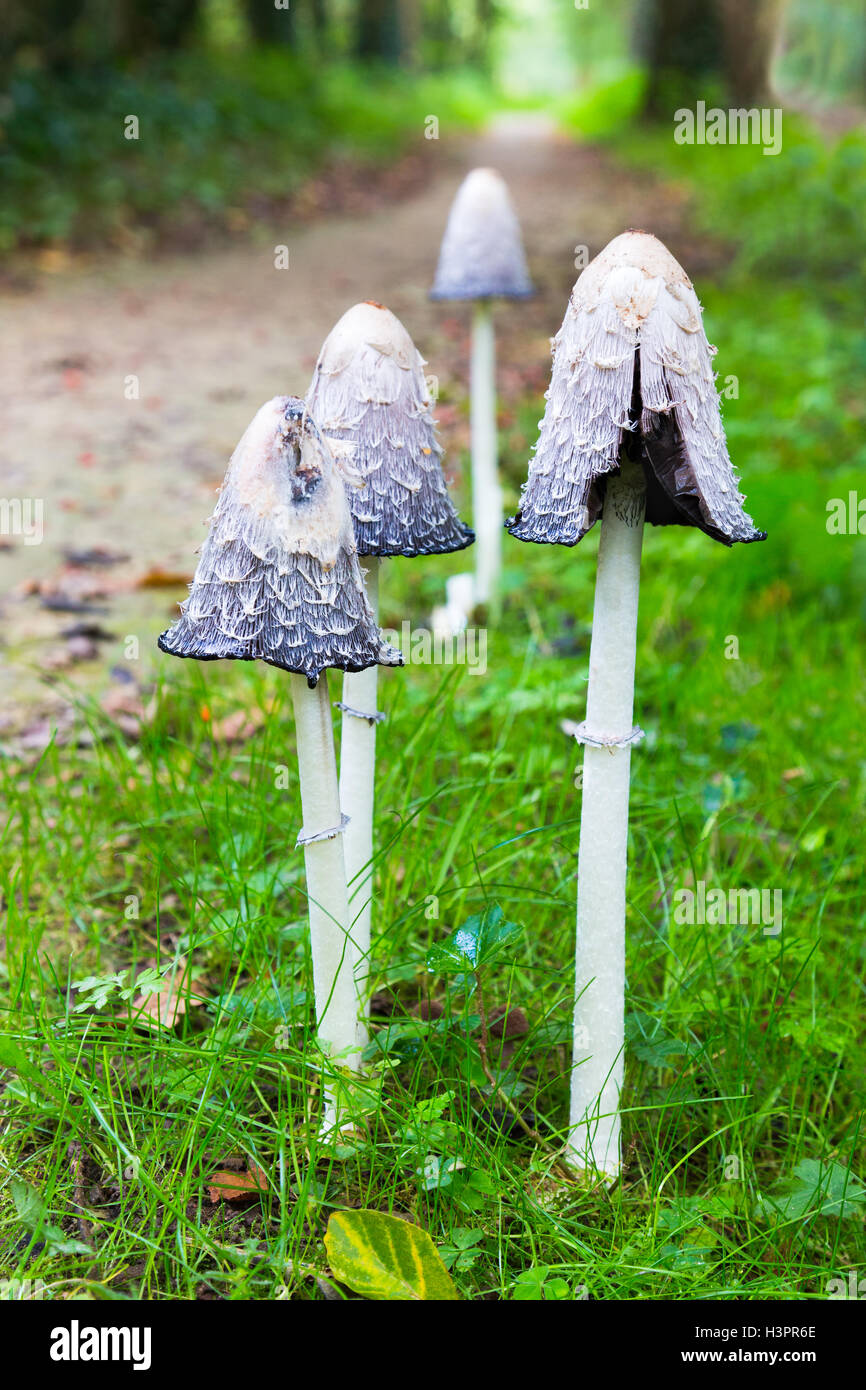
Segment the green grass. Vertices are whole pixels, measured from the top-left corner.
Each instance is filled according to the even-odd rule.
[[[486,1008],[521,1008],[529,1029],[495,1057],[502,1084],[554,1149],[566,1126],[579,791],[574,786],[576,751],[557,726],[583,713],[597,535],[572,551],[506,544],[506,611],[489,633],[488,672],[417,664],[382,676],[374,978],[393,1012],[377,1019],[366,1076],[353,1097],[361,1133],[335,1153],[316,1137],[323,1068],[314,1040],[296,776],[280,790],[277,769],[294,766],[288,687],[277,671],[158,661],[153,716],[133,741],[92,705],[81,705],[92,746],[51,748],[36,766],[4,760],[2,888],[7,914],[3,1043],[10,1070],[4,1096],[0,1215],[1,1275],[43,1280],[54,1298],[89,1289],[100,1297],[191,1298],[209,1289],[229,1298],[319,1298],[328,1214],[358,1204],[411,1215],[433,1235],[464,1298],[787,1299],[825,1296],[831,1278],[866,1273],[863,1143],[864,797],[862,642],[866,569],[862,538],[827,534],[825,506],[863,478],[862,341],[842,280],[772,274],[740,264],[724,284],[700,286],[721,376],[737,375],[740,396],[725,402],[725,424],[753,517],[770,532],[766,544],[727,550],[692,530],[650,530],[645,541],[635,712],[648,737],[632,756],[624,1180],[610,1193],[561,1183],[546,1150],[504,1135],[494,1122],[480,1057],[478,997],[426,971],[426,951],[485,903],[499,903],[523,933],[484,981]],[[117,987],[97,1009],[72,985],[94,975],[177,967],[191,963],[190,1006],[174,1028],[150,1034],[134,1026]],[[674,893],[701,880],[711,887],[782,890],[783,930],[677,922]],[[383,626],[422,621],[461,559],[390,563],[384,578]],[[207,1201],[207,1177],[231,1158],[258,1164],[269,1189],[242,1211]],[[508,503],[515,502],[540,409],[524,400],[502,438]],[[213,739],[214,723],[244,707],[264,712],[260,732],[239,746]],[[443,1006],[426,1022],[417,1009],[430,998]],[[698,178],[696,216],[709,216]]]

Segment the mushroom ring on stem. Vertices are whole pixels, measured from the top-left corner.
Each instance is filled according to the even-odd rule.
[[[620,1095],[623,1080],[626,880],[630,754],[641,733],[632,724],[641,546],[644,524],[696,526],[726,545],[765,539],[745,512],[725,442],[709,344],[704,334],[700,305],[685,271],[656,238],[641,231],[618,236],[589,264],[575,284],[562,327],[553,342],[554,364],[540,436],[516,517],[505,523],[512,535],[524,541],[573,545],[602,517],[589,669],[586,720],[576,735],[585,744],[578,862],[575,1003],[569,1152],[579,1167],[615,1179],[621,1166]]]
[[[344,820],[340,806],[326,668],[360,671],[377,664],[402,665],[402,655],[384,641],[364,593],[344,481],[330,445],[314,423],[302,399],[277,396],[260,409],[233,454],[191,588],[178,621],[158,639],[162,651],[199,660],[261,660],[291,673],[304,824],[299,840],[305,853],[318,1033],[322,1047],[350,1071],[358,1068],[355,995],[343,840]],[[333,1082],[326,1085],[326,1129],[338,1120],[338,1097]]]

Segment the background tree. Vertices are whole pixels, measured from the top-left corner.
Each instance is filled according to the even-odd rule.
[[[253,39],[260,43],[282,43],[293,47],[296,38],[295,11],[291,1],[286,8],[277,8],[272,0],[243,0],[245,14]]]
[[[667,116],[679,105],[693,106],[698,99],[712,100],[717,96],[736,105],[759,105],[768,95],[770,61],[776,40],[781,10],[780,0],[650,0],[638,14],[641,45],[648,69],[647,108],[652,115]]]
[[[356,56],[363,60],[377,60],[393,63],[399,62],[403,51],[402,30],[399,0],[358,0],[356,19],[356,39],[355,46]]]

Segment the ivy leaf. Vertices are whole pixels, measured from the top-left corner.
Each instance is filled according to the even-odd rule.
[[[506,945],[513,941],[522,929],[519,925],[505,920],[503,911],[497,904],[485,909],[483,913],[470,917],[444,941],[433,946],[426,956],[427,972],[438,974],[471,974],[490,963]]]
[[[325,1237],[325,1245],[331,1270],[337,1280],[365,1298],[386,1301],[457,1301],[457,1291],[429,1234],[420,1228],[400,1219],[371,1209],[336,1212],[330,1217]]]

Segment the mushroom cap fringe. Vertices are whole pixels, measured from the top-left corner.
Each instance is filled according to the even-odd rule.
[[[525,298],[535,293],[527,269],[519,225],[505,182],[494,169],[480,168],[471,172],[462,183],[453,202],[442,243],[433,287],[430,293],[431,299],[479,299],[492,297]]]
[[[414,556],[462,550],[474,541],[474,533],[460,520],[449,497],[441,465],[443,450],[437,438],[423,361],[402,323],[387,309],[370,301],[353,306],[337,323],[322,346],[307,398],[308,405],[325,435],[350,451],[352,463],[348,491],[359,554],[375,556]]]
[[[402,654],[386,644],[376,624],[363,587],[344,481],[325,440],[298,397],[275,397],[259,410],[232,456],[188,597],[181,605],[181,618],[157,640],[160,648],[170,654],[202,660],[260,660],[287,671],[305,675],[312,689],[325,668],[359,671],[375,664],[402,665]]]
[[[607,475],[618,472],[621,447],[642,464],[647,483],[646,520],[655,525],[692,525],[726,545],[766,539],[746,513],[726,444],[712,362],[716,350],[708,344],[703,327],[700,303],[683,268],[655,236],[634,230],[616,237],[584,270],[574,286],[562,326],[552,344],[554,362],[545,411],[517,515],[505,522],[510,534],[523,541],[575,545],[602,513]]]

